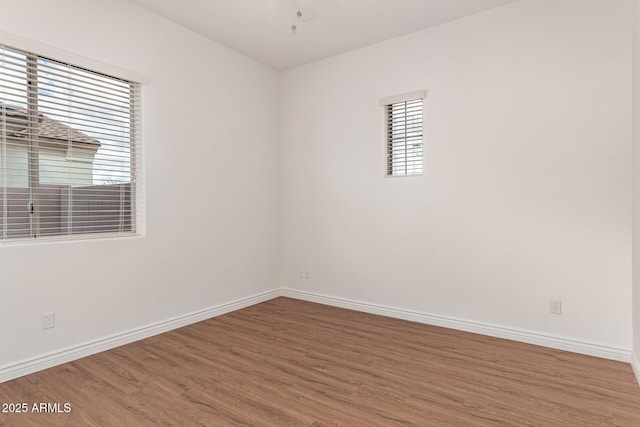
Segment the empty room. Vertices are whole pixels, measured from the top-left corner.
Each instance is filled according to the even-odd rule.
[[[640,0],[33,0],[0,2],[0,426],[640,426]]]

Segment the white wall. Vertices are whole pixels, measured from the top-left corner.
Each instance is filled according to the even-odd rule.
[[[634,369],[640,383],[640,0],[635,0],[635,19],[633,43],[633,292],[633,349],[634,357],[633,359]]]
[[[522,0],[506,6],[282,73],[279,79],[280,103],[283,275],[284,287],[352,300],[487,323],[629,351],[631,347],[631,83],[632,3],[627,0]],[[378,98],[427,88],[425,107],[425,176],[385,179],[383,113]],[[563,315],[550,315],[548,303],[550,298],[563,300]],[[311,280],[297,278],[297,268],[310,269]]]
[[[84,56],[148,75],[151,83],[143,89],[146,202],[146,234],[144,238],[0,246],[0,369],[37,356],[274,289],[279,285],[279,254],[276,105],[277,91],[276,72],[123,0],[34,0],[27,2],[1,0],[0,30]],[[56,312],[56,329],[42,331],[42,313]]]

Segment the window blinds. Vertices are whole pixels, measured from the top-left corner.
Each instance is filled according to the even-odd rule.
[[[387,98],[381,101],[385,108],[387,151],[387,165],[386,172],[387,176],[417,175],[423,173],[423,99],[426,93],[423,91]]]
[[[136,197],[138,145],[140,130],[140,89],[137,83],[108,76],[22,50],[0,45],[0,239],[5,240],[83,236],[113,234],[124,235],[136,232]]]

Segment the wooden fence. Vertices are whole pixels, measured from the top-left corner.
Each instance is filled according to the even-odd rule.
[[[36,198],[37,213],[39,217],[39,236],[52,236],[131,231],[133,224],[132,217],[134,209],[131,204],[131,184],[114,184],[78,187],[47,185],[39,186]],[[6,238],[22,238],[29,237],[37,231],[35,216],[31,212],[29,200],[30,196],[27,188],[0,188],[0,238],[6,233]]]

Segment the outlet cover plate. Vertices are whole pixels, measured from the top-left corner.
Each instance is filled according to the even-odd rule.
[[[562,314],[562,301],[558,300],[550,300],[550,313],[559,315]]]
[[[55,327],[55,313],[51,312],[52,313],[44,313],[43,316],[43,329],[50,329]]]

